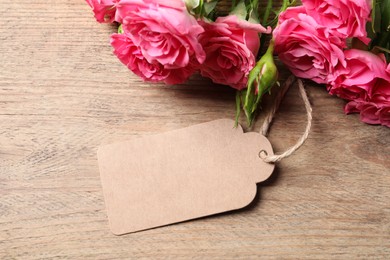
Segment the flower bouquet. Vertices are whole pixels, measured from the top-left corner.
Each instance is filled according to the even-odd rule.
[[[218,84],[222,84],[237,89],[237,120],[241,110],[245,112],[249,125],[253,122],[263,96],[278,85],[278,70],[274,61],[276,55],[295,76],[313,81],[325,85],[330,94],[348,100],[344,109],[345,113],[360,113],[362,121],[371,124],[379,124],[390,127],[390,0],[302,0],[302,4],[288,0],[283,0],[277,4],[270,0],[259,3],[259,0],[236,0],[230,1],[210,0],[87,0],[93,11],[98,22],[105,23],[116,23],[119,31],[111,36],[111,43],[116,57],[134,73],[146,81],[170,84],[179,84],[185,81],[194,73],[198,73]],[[228,12],[220,11],[227,8]]]

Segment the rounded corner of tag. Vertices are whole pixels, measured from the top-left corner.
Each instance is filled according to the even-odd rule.
[[[258,193],[258,191],[256,183],[253,183],[253,185],[251,185],[251,189],[246,190],[248,191],[247,196],[245,196],[245,205],[241,205],[243,206],[238,209],[240,209],[245,208],[252,204],[256,198]]]
[[[122,227],[115,225],[110,221],[109,222],[109,228],[112,234],[114,234],[116,236],[120,236],[126,233],[124,231],[123,233]]]

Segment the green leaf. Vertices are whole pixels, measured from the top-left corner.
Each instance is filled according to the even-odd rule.
[[[373,40],[374,38],[375,40],[376,34],[374,31],[374,27],[373,22],[368,22],[366,25],[367,37]],[[371,45],[373,42],[370,43],[370,44]]]
[[[251,0],[250,3],[250,9],[248,13],[248,20],[252,21],[253,22],[259,23],[260,22],[259,13],[259,0]]]
[[[244,107],[247,113],[248,114],[252,114],[256,109],[259,102],[259,98],[261,98],[259,94],[255,94],[258,92],[259,80],[261,80],[261,71],[263,68],[263,64],[257,64],[251,71],[248,78],[247,89],[247,91],[245,99]]]
[[[372,16],[373,25],[373,29],[374,33],[382,31],[381,30],[381,26],[382,16],[381,12],[380,1],[379,3],[376,1],[375,9],[372,10],[373,18]]]
[[[206,16],[207,16],[212,12],[214,11],[218,2],[216,0],[214,1],[204,3],[204,11]]]
[[[247,7],[244,1],[240,1],[235,7],[230,14],[235,15],[240,18],[244,20],[246,20],[248,14]]]
[[[199,7],[200,5],[200,0],[185,0],[185,3],[188,10],[191,11]]]
[[[247,89],[246,91],[242,91],[243,98],[245,99],[243,107],[247,120],[249,126],[251,126],[255,117],[254,110],[255,110],[256,96],[255,91],[252,89]]]
[[[262,20],[262,24],[263,26],[267,26],[270,14],[270,12],[274,9],[272,8],[273,6],[273,2],[272,0],[268,0],[267,5],[264,12]]]
[[[255,24],[259,24],[260,23],[260,19],[258,13],[259,12],[254,12],[252,11],[249,16],[248,21]]]

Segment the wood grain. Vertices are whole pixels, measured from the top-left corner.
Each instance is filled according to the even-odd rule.
[[[328,95],[322,86],[306,84],[314,111],[313,129],[308,141],[296,154],[280,163],[271,179],[258,187],[259,194],[250,207],[242,210],[139,233],[118,237],[109,232],[97,165],[96,150],[100,144],[126,139],[132,136],[154,134],[220,118],[232,118],[234,114],[234,91],[195,76],[186,84],[169,87],[144,83],[126,69],[112,54],[108,36],[116,29],[109,25],[101,25],[95,22],[87,5],[81,0],[20,0],[10,1],[0,0],[0,121],[0,259],[115,259],[144,258],[161,259],[168,258],[189,259],[390,259],[390,129],[383,127],[366,125],[360,122],[357,115],[345,116],[342,111],[343,101]],[[277,152],[294,143],[305,128],[305,111],[295,87],[288,92],[271,130],[270,139]],[[261,124],[261,116],[253,129],[257,131]]]

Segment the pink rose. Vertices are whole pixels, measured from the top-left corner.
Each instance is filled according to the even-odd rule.
[[[378,56],[370,52],[356,49],[351,49],[344,52],[346,62],[346,66],[338,68],[338,74],[328,87],[330,94],[335,95],[348,100],[359,100],[366,101],[372,98],[374,93],[374,87],[378,79],[382,79],[386,82],[390,81],[390,74],[386,72],[387,65],[383,55]]]
[[[352,113],[360,113],[361,121],[371,124],[379,124],[390,127],[390,64],[386,64],[383,58],[364,51],[351,50],[353,55],[355,51],[358,53],[353,56],[356,61],[353,62],[361,65],[353,67],[347,76],[342,76],[348,83],[349,79],[354,85],[349,86],[343,85],[336,90],[343,94],[340,94],[352,100],[346,105],[344,110],[347,114]],[[369,81],[368,85],[363,83],[363,85],[359,83]],[[350,72],[355,68],[355,73]],[[346,56],[348,57],[351,55],[347,53]],[[351,63],[351,59],[346,62]],[[371,64],[364,65],[364,63],[369,63]],[[350,95],[351,92],[355,94]],[[361,63],[357,63],[358,60]]]
[[[247,78],[250,71],[254,66],[256,61],[255,58],[260,46],[259,33],[270,33],[270,29],[266,29],[259,24],[253,24],[246,21],[241,21],[235,16],[231,15],[226,17],[220,17],[214,22],[210,23],[206,22],[202,22],[205,32],[200,35],[199,39],[206,53],[206,59],[200,69],[202,76],[210,78],[215,83],[227,85],[240,90],[246,86]]]
[[[313,17],[318,23],[327,27],[331,30],[333,34],[343,38],[355,37],[359,37],[364,43],[368,44],[370,40],[367,38],[366,25],[370,18],[371,7],[370,0],[302,0],[303,5],[309,15]]]
[[[307,15],[303,6],[289,8],[284,12],[280,14],[279,24],[274,31],[275,47],[275,51],[279,56],[280,60],[298,77],[310,79],[321,84],[326,83],[334,77],[335,68],[339,65],[345,65],[344,54],[342,50],[346,46],[345,42],[338,37],[332,35],[326,27],[319,24],[311,16]]]
[[[205,53],[197,38],[204,30],[193,17],[187,11],[183,1],[179,0],[170,1],[152,0],[121,0],[117,7],[117,20],[123,19],[123,28],[125,36],[114,36],[112,42],[116,54],[120,59],[124,63],[133,71],[147,81],[163,81],[168,84],[177,84],[183,82],[198,69],[199,65],[203,63],[205,59]],[[123,45],[128,45],[129,51],[126,55],[121,55],[119,49],[124,48]],[[127,55],[137,55],[135,58],[123,58]],[[145,74],[140,68],[147,68]]]
[[[120,60],[124,64],[134,73],[142,78],[147,81],[156,82],[163,81],[168,77],[169,73],[162,68],[164,67],[160,64],[152,64],[147,61],[143,56],[141,50],[133,43],[131,39],[124,34],[113,34],[111,37],[111,44],[114,48],[114,53]]]
[[[370,100],[375,103],[381,105],[390,105],[390,80],[388,80],[382,78],[377,80],[375,85],[373,89],[372,97]],[[389,74],[389,79],[390,77],[390,71]]]
[[[116,10],[116,3],[120,0],[86,0],[92,9],[95,15],[96,20],[101,23],[106,23],[110,22],[110,23],[114,22]]]
[[[386,105],[381,106],[372,102],[360,101],[351,101],[346,105],[344,110],[347,114],[352,113],[360,113],[360,117],[363,122],[370,124],[380,124],[385,126],[390,127],[390,103]]]
[[[165,68],[164,65],[156,61],[149,62],[144,56],[140,47],[136,46],[131,39],[125,34],[113,34],[111,37],[111,44],[114,49],[114,53],[124,65],[125,65],[134,73],[140,77],[144,80],[150,82],[164,82],[167,84],[178,84],[183,82],[192,74],[194,69],[190,66],[185,67],[176,69],[170,68]]]
[[[388,107],[382,107],[379,112],[379,116],[380,124],[384,126],[390,127],[390,106],[386,106]]]

